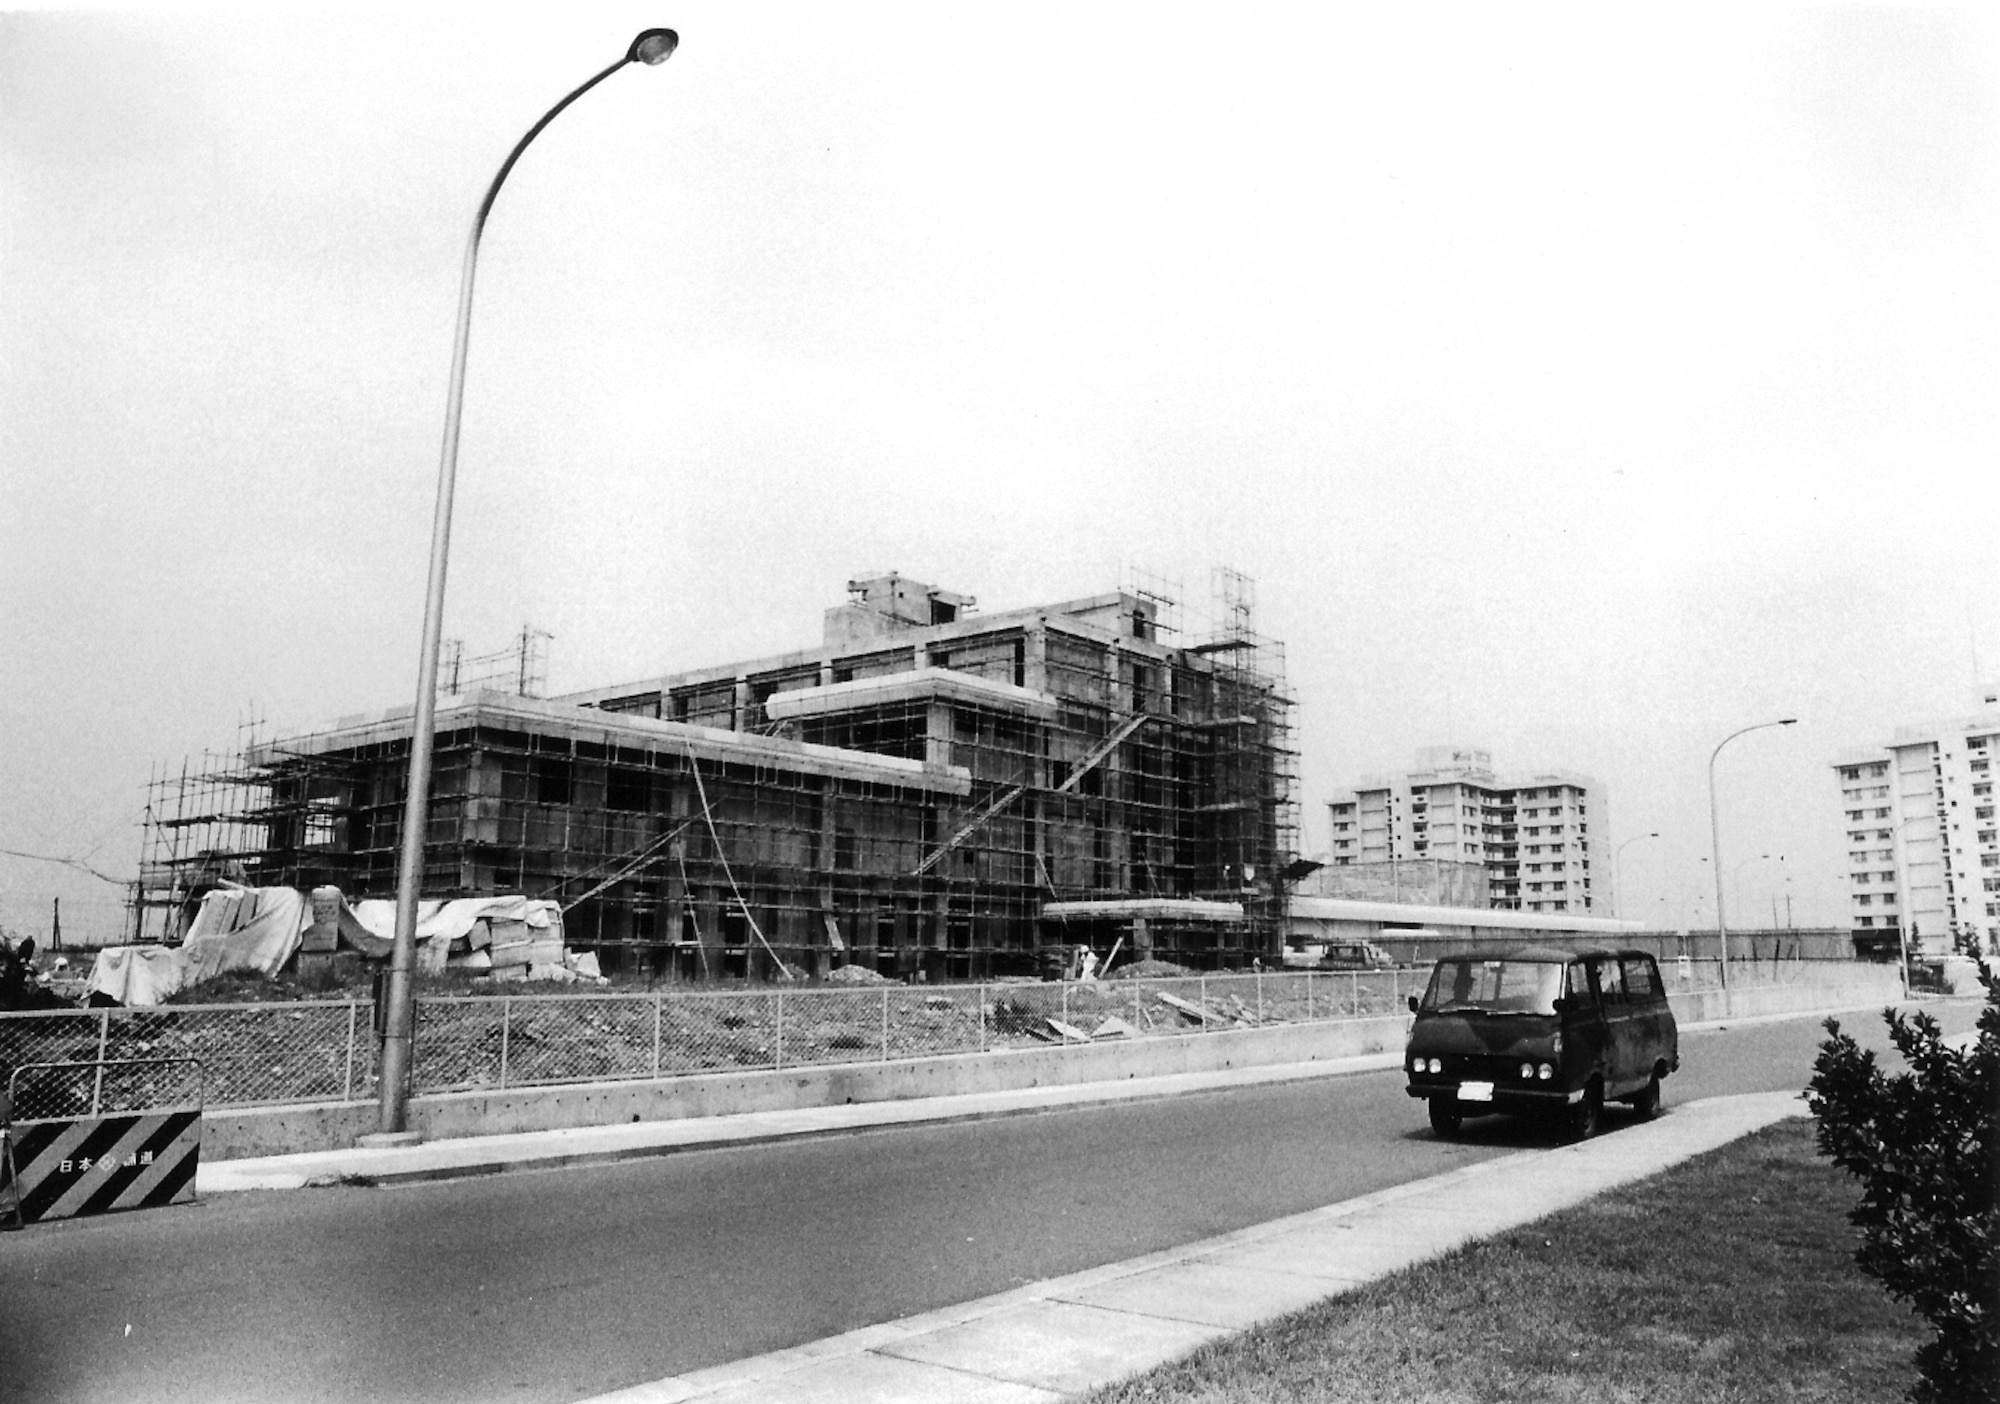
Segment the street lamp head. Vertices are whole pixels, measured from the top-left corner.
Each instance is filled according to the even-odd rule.
[[[654,67],[669,58],[677,48],[678,38],[676,31],[668,28],[653,28],[641,32],[633,41],[627,56],[628,62],[638,62]]]
[[[1794,717],[1781,720],[1777,725],[1788,726],[1796,724],[1798,719]]]

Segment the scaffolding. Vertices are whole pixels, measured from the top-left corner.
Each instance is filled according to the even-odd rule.
[[[931,590],[933,624],[832,616],[822,650],[544,702],[515,691],[465,692],[439,710],[422,890],[426,898],[518,893],[562,902],[569,944],[597,950],[605,966],[694,979],[867,964],[884,975],[949,980],[1036,973],[1077,943],[1214,970],[1277,957],[1282,937],[1280,874],[1297,850],[1296,764],[1282,646],[1255,633],[1251,582],[1230,571],[1217,576],[1219,628],[1193,642],[1177,642],[1179,601],[1161,584],[990,617],[970,613],[970,598]],[[171,938],[203,891],[224,882],[340,887],[351,899],[393,894],[410,744],[407,713],[215,755],[153,778],[134,930]],[[901,600],[914,583],[886,576]]]

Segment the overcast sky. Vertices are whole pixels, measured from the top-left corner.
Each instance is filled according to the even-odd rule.
[[[1134,565],[1179,582],[1195,615],[1219,563],[1256,578],[1261,630],[1286,642],[1298,708],[1307,850],[1324,849],[1333,790],[1442,741],[1487,745],[1502,771],[1568,768],[1603,780],[1625,854],[1626,914],[1675,926],[1709,920],[1707,759],[1736,726],[1797,714],[1801,725],[1736,741],[1722,759],[1723,844],[1750,919],[1790,888],[1799,923],[1844,921],[1842,824],[1829,761],[1913,721],[1970,714],[2000,669],[1999,41],[1983,7],[1248,6],[667,5],[664,9],[0,13],[0,848],[134,874],[150,769],[234,740],[253,714],[281,733],[410,701],[462,242],[483,187],[520,132],[651,23],[681,30],[669,64],[622,71],[558,119],[517,166],[487,230],[471,355],[446,630],[483,651],[530,623],[551,631],[551,685],[565,691],[809,645],[849,577],[893,568],[1003,609],[1114,588]],[[116,922],[118,890],[59,864],[0,856],[0,925],[39,934],[55,894],[72,929]]]

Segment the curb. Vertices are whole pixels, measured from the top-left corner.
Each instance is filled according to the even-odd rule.
[[[218,1162],[199,1169],[198,1194],[431,1183],[505,1173],[620,1163],[695,1151],[867,1134],[910,1127],[996,1120],[1114,1104],[1139,1104],[1228,1089],[1360,1074],[1400,1067],[1401,1052],[1358,1055],[1342,1059],[1108,1082],[1083,1083],[936,1098],[738,1114],[668,1122],[519,1134],[532,1143],[513,1151],[479,1151],[499,1136],[432,1142],[409,1148],[370,1148]],[[561,1142],[636,1137],[624,1144],[565,1150]],[[443,1163],[422,1163],[442,1155]]]
[[[1319,1061],[937,1097],[764,1112],[435,1141],[405,1148],[362,1148],[221,1161],[203,1165],[197,1173],[197,1195],[318,1188],[416,1185],[510,1173],[579,1168],[657,1158],[686,1152],[875,1133],[899,1128],[994,1120],[1117,1103],[1136,1104],[1231,1088],[1354,1075],[1400,1068],[1401,1051],[1364,1054]],[[1682,1034],[1874,1011],[1884,1006],[1873,1003],[1680,1024]]]

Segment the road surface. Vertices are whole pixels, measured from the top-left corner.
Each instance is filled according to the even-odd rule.
[[[211,1197],[206,1203],[38,1226],[0,1238],[0,1401],[564,1401],[791,1345],[1289,1215],[1547,1141],[1536,1129],[1505,1121],[1470,1121],[1461,1140],[1438,1141],[1397,1073],[1377,1073],[1002,1119],[675,1155],[664,1159],[380,1189],[343,1188]],[[1683,1071],[1667,1083],[1667,1101],[1803,1087],[1821,1031],[1813,1019],[1683,1034]],[[1959,1001],[1940,1009],[1948,1032],[1971,1028],[1977,1006]],[[1873,1015],[1844,1021],[1874,1046],[1887,1046]]]

